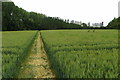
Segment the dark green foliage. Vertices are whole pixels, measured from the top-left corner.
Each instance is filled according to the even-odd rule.
[[[45,15],[33,12],[28,12],[24,10],[23,9],[16,6],[15,6],[13,2],[3,2],[2,5],[2,20],[3,26],[2,24],[3,31],[11,31],[15,30],[13,31],[20,30],[33,30],[40,29],[42,20],[45,16]]]
[[[2,11],[3,9],[2,14],[3,15],[2,18],[3,24],[2,28],[3,26],[3,31],[11,31],[15,30],[13,31],[20,30],[39,30],[43,29],[41,30],[52,29],[77,29],[84,28],[80,26],[82,25],[78,25],[73,23],[69,23],[67,19],[67,21],[64,21],[64,20],[57,17],[48,17],[42,14],[33,12],[28,12],[24,10],[23,9],[16,6],[15,6],[13,2],[3,2],[2,5]]]
[[[107,26],[107,28],[112,29],[120,29],[120,17],[118,18],[114,18]]]

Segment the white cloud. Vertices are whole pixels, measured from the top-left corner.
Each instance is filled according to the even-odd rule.
[[[104,21],[105,23],[105,25],[115,17],[118,17],[118,1],[120,0],[12,0],[15,4],[24,9],[28,11],[33,11],[45,14],[49,16],[55,17],[59,17],[65,19],[75,20],[84,22],[88,23],[86,22],[100,22]]]

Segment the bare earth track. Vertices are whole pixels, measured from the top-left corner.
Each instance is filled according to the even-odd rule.
[[[55,78],[55,74],[54,74],[53,70],[50,69],[50,65],[47,57],[46,54],[45,49],[44,51],[42,40],[40,38],[40,34],[39,34],[36,40],[33,45],[32,50],[31,50],[29,55],[25,61],[21,66],[20,72],[19,73],[18,78]]]

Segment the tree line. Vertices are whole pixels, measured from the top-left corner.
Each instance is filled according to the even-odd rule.
[[[2,30],[5,31],[10,31],[25,30],[43,30],[58,29],[88,29],[99,28],[97,27],[91,27],[85,23],[77,24],[73,21],[69,22],[69,20],[64,20],[58,17],[50,17],[43,14],[38,13],[34,12],[28,12],[25,10],[21,8],[20,8],[17,6],[12,2],[2,2]],[[112,23],[111,21],[107,27],[99,27],[102,28],[115,28],[117,27],[112,25],[114,25],[114,20]]]
[[[115,17],[112,21],[111,20],[107,26],[108,29],[120,29],[120,17],[116,18]]]

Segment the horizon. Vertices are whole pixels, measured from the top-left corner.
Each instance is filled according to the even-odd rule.
[[[118,4],[119,0],[108,0],[110,1],[106,0],[106,1],[101,0],[95,1],[97,0],[89,0],[91,1],[83,0],[85,1],[81,0],[68,0],[70,1],[66,0],[65,1],[63,0],[58,0],[60,1],[52,0],[50,1],[46,0],[33,0],[35,1],[31,0],[32,1],[26,0],[11,0],[15,5],[29,12],[35,12],[39,13],[44,14],[47,16],[54,17],[58,17],[64,19],[69,19],[71,22],[71,20],[80,21],[87,24],[89,22],[90,22],[92,26],[92,23],[99,23],[104,22],[104,26],[107,26],[109,22],[115,18],[119,17],[118,16]]]

